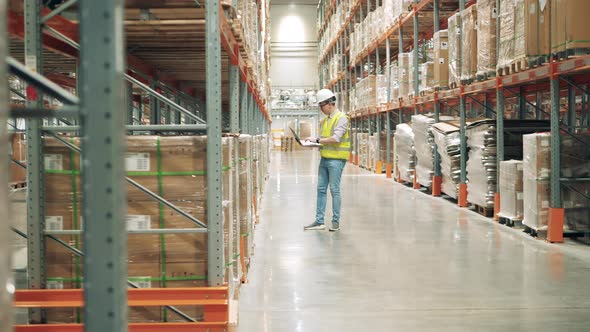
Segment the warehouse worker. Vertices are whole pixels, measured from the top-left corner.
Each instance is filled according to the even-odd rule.
[[[321,123],[321,138],[309,138],[307,139],[321,144],[320,149],[321,160],[319,166],[317,194],[317,204],[315,222],[309,225],[304,227],[304,230],[325,230],[324,219],[326,204],[328,184],[329,185],[332,198],[332,202],[333,216],[330,231],[339,231],[341,202],[340,187],[341,176],[347,160],[349,159],[351,147],[349,121],[346,115],[337,109],[335,104],[336,98],[333,92],[327,89],[322,89],[317,94],[317,100],[321,110],[326,116]]]

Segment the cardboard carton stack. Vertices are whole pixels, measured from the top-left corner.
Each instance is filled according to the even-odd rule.
[[[500,212],[497,214],[501,217],[513,220],[522,220],[524,215],[524,204],[523,181],[523,162],[516,160],[500,161]]]
[[[438,88],[444,88],[448,87],[449,75],[449,34],[448,30],[440,30],[434,34],[433,40],[434,46],[434,56],[433,79],[433,87]]]
[[[496,71],[496,56],[497,15],[496,0],[480,0],[477,4],[477,46],[478,50],[477,61],[477,75],[487,78],[489,73]]]
[[[590,46],[590,32],[588,28],[586,13],[590,10],[590,1],[582,0],[552,0],[550,8],[551,24],[551,51],[554,53],[563,52],[567,50],[573,51],[582,50],[585,54]],[[546,1],[539,1],[538,10],[542,13],[546,13],[547,9]],[[542,36],[545,36],[545,30],[547,29],[545,25],[540,25],[540,30],[542,27]],[[542,16],[544,20],[547,15]],[[541,16],[538,21],[541,23]]]
[[[185,136],[181,137],[131,136],[127,138],[127,152],[125,157],[126,175],[203,223],[207,224],[206,175],[206,137]],[[207,233],[183,233],[162,235],[130,234],[128,238],[128,278],[142,287],[194,287],[207,285]],[[45,202],[46,228],[53,230],[83,229],[83,199],[80,184],[80,157],[55,139],[46,139],[44,143],[45,175]],[[177,212],[152,199],[136,188],[127,185],[127,229],[132,230],[141,230],[163,228],[191,228],[200,227]],[[47,241],[46,248],[47,277],[52,288],[79,288],[83,282],[83,260],[52,241]],[[228,268],[226,275],[230,284],[234,283],[232,268],[234,261],[232,243],[229,239],[235,238],[232,203],[233,189],[233,138],[224,138],[222,142],[223,154],[223,209],[225,246],[224,255]],[[156,307],[148,309],[132,308],[129,315],[129,321],[159,321],[165,318],[171,321],[182,320],[170,311]],[[78,315],[74,309],[55,309],[48,318],[52,322],[71,322],[76,320]],[[81,236],[59,236],[60,239],[78,248],[84,248]],[[197,318],[202,314],[201,308],[181,308],[186,313]],[[80,139],[70,138],[71,143],[79,147]]]
[[[474,4],[461,12],[462,31],[463,35],[461,37],[462,44],[461,51],[462,54],[460,80],[464,81],[469,81],[475,78],[478,68],[478,38],[479,32],[477,27],[478,11],[477,12],[478,5]]]

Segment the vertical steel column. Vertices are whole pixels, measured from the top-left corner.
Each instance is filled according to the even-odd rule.
[[[386,40],[386,56],[387,78],[387,100],[388,106],[391,101],[391,47],[389,37]],[[388,164],[388,168],[391,161],[391,113],[387,105],[386,116],[386,144],[387,154],[386,163]]]
[[[377,161],[384,162],[381,158],[381,154],[380,153],[381,149],[380,136],[382,128],[382,123],[381,125],[382,117],[382,113],[378,113],[374,116],[376,116],[376,137],[377,135],[376,142],[376,153],[378,157],[376,159]],[[379,175],[383,171],[381,170],[376,170]]]
[[[45,227],[44,176],[44,162],[41,133],[42,119],[26,119],[27,149],[27,231],[28,263],[27,270],[29,285],[29,289],[43,289],[46,285],[44,232]],[[43,73],[42,62],[42,48],[40,18],[41,0],[25,0],[25,63],[28,68],[39,73]],[[42,107],[42,95],[34,96],[34,88],[30,85],[27,89],[27,106],[32,107]],[[45,323],[45,310],[34,308],[29,310],[29,316],[31,323]]]
[[[218,286],[224,283],[224,246],[222,210],[222,181],[221,172],[222,168],[221,157],[222,153],[221,144],[221,114],[222,110],[221,99],[221,45],[219,25],[220,15],[220,5],[219,0],[207,0],[206,5],[206,69],[207,82],[206,86],[207,100],[207,208],[208,234],[208,282],[210,286]]]
[[[526,119],[526,112],[527,106],[526,97],[523,86],[520,86],[519,89],[518,102],[519,100],[519,119],[523,120]]]
[[[467,175],[466,171],[467,153],[466,128],[466,101],[465,99],[463,86],[461,83],[460,102],[459,108],[460,114],[460,184],[458,204],[462,207],[467,207]],[[462,64],[462,43],[459,43],[458,47],[459,59],[459,63]],[[461,13],[465,8],[465,0],[459,0],[459,9]],[[462,37],[462,24],[461,15],[459,15],[459,28],[460,34]]]
[[[179,112],[175,110],[174,113],[174,124],[181,124],[183,115]],[[175,102],[179,105],[185,107],[185,105],[182,101],[179,94],[176,94]]]
[[[561,170],[561,153],[560,112],[560,92],[559,79],[556,75],[550,78],[551,108],[551,170]],[[552,171],[550,177],[551,199],[551,208],[562,208],[560,181],[561,171]]]
[[[433,0],[433,17],[434,21],[433,23],[434,31],[435,33],[439,31],[440,29],[440,8],[439,10],[440,5],[439,0]]]
[[[230,65],[229,72],[229,76],[230,98],[229,102],[230,112],[230,133],[234,134],[239,133],[239,118],[240,114],[239,109],[240,80],[239,75],[239,70],[238,66]]]
[[[13,323],[12,296],[11,292],[8,288],[9,282],[13,282],[12,273],[12,255],[10,254],[13,248],[11,244],[12,233],[11,228],[12,224],[9,212],[8,181],[9,183],[9,162],[8,158],[9,152],[7,125],[8,104],[7,103],[8,97],[7,74],[5,61],[8,48],[6,34],[6,21],[3,20],[0,26],[0,76],[2,80],[0,83],[0,253],[0,274],[0,332],[8,332],[13,331]],[[0,17],[6,18],[6,1],[0,1]]]
[[[247,125],[248,97],[248,87],[246,83],[244,82],[240,82],[241,89],[240,100],[240,133],[243,134],[249,134]]]
[[[112,331],[127,331],[127,264],[126,195],[124,157],[125,150],[124,133],[125,113],[120,111],[125,110],[124,95],[125,87],[123,75],[126,67],[124,55],[123,4],[122,0],[80,0],[80,48],[82,89],[80,93],[81,105],[82,131],[84,135],[82,161],[83,166],[84,228],[85,263],[84,270],[85,306],[84,305],[85,331],[93,332]]]
[[[539,120],[543,119],[543,113],[541,112],[542,106],[542,94],[541,92],[537,92],[536,95],[536,105],[535,109],[536,119]]]
[[[503,86],[502,82],[502,78],[497,78],[496,103],[496,119],[497,141],[497,164],[499,168],[500,162],[504,160],[504,124],[505,102],[505,95]],[[499,176],[497,180],[497,183],[499,183]],[[497,187],[497,192],[499,191],[499,187]]]
[[[568,129],[570,133],[574,133],[576,128],[576,88],[569,85],[568,88],[568,106],[567,119]]]
[[[127,119],[126,123],[130,125],[134,125],[134,110],[133,91],[133,87],[132,83],[128,82],[126,85],[126,89],[127,95],[126,93],[127,99]]]
[[[418,15],[417,11],[413,8],[413,29],[414,29],[413,33],[414,43],[414,86],[414,114],[419,114],[419,107],[415,103],[416,98],[419,96],[420,79],[419,74],[419,54],[418,47],[419,49],[419,44],[418,40],[419,36]],[[418,0],[415,0],[414,7],[418,2]]]
[[[403,53],[403,31],[401,23],[400,23],[398,31],[399,31],[398,50],[398,62],[399,60],[399,54]],[[403,110],[401,107],[398,111],[398,118],[399,116],[398,123],[400,124],[404,123]],[[406,73],[406,75],[408,74],[410,73]]]

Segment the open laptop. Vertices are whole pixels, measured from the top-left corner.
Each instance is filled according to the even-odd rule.
[[[295,139],[299,145],[306,147],[318,147],[322,145],[320,144],[315,142],[305,141],[301,141],[299,137],[293,129],[289,127],[290,130],[293,134]]]

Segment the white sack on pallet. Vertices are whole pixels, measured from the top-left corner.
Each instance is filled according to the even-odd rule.
[[[434,138],[431,129],[432,126],[435,122],[432,117],[421,115],[413,115],[411,125],[414,135],[415,149],[417,161],[416,166],[416,174],[418,183],[429,188],[432,182],[432,177],[434,173]]]
[[[396,126],[395,138],[394,155],[397,170],[402,180],[408,182],[413,182],[416,159],[414,147],[414,135],[410,126],[406,124],[400,124]]]

